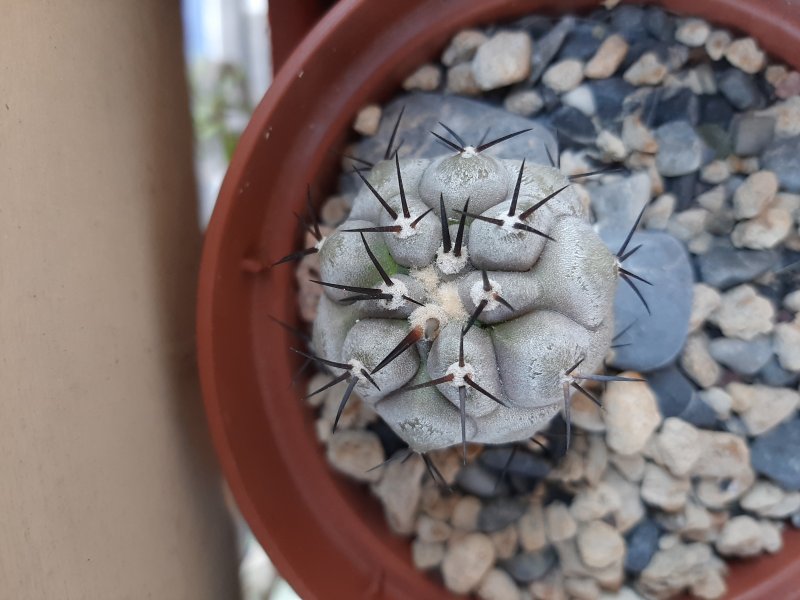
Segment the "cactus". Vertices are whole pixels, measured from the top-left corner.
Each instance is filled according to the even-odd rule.
[[[356,391],[416,453],[461,444],[465,461],[467,442],[497,444],[529,439],[563,409],[569,438],[570,395],[574,390],[600,402],[582,383],[586,381],[626,380],[617,376],[595,375],[613,341],[613,303],[618,277],[632,287],[646,306],[635,281],[648,282],[621,266],[639,247],[627,250],[638,220],[615,256],[597,236],[569,179],[556,166],[493,158],[486,150],[528,129],[471,147],[443,123],[451,139],[432,132],[451,152],[434,159],[401,159],[393,145],[399,117],[383,161],[355,171],[363,182],[348,219],[326,238],[312,222],[317,245],[279,260],[284,263],[318,251],[322,292],[312,336],[313,353],[294,350],[339,374],[313,395],[339,382],[348,381],[333,428],[352,393]]]

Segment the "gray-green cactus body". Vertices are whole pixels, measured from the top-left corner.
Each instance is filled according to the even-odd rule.
[[[359,379],[355,389],[413,450],[422,452],[467,442],[504,443],[530,438],[563,408],[570,368],[579,362],[581,373],[592,373],[599,367],[610,346],[613,329],[613,302],[620,264],[595,233],[569,180],[555,167],[494,158],[471,149],[434,159],[398,159],[379,162],[365,177],[366,183],[356,197],[351,217],[320,245],[321,277],[324,283],[348,286],[357,290],[325,285],[313,331],[313,350],[323,359],[356,366],[350,372]],[[362,368],[371,374],[373,381],[359,374]]]

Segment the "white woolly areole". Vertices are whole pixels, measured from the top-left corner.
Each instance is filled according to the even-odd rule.
[[[478,155],[478,153],[475,147],[471,146],[467,146],[461,153],[460,156],[463,158],[470,158]]]
[[[443,307],[437,304],[430,303],[416,309],[411,314],[408,319],[412,328],[421,327],[424,331],[429,320],[434,320],[438,322],[440,331],[449,322],[449,316]]]
[[[434,265],[421,269],[413,269],[409,274],[421,284],[425,290],[429,302],[428,306],[436,305],[447,316],[447,320],[464,320],[469,316],[459,297],[457,281],[441,281]]]
[[[351,358],[348,362],[352,367],[351,374],[355,377],[361,382],[369,383],[362,373],[362,369],[366,370],[363,363],[357,359]]]
[[[470,290],[470,298],[476,307],[481,301],[485,300],[488,301],[483,311],[491,311],[501,305],[495,298],[495,293],[502,296],[501,287],[499,283],[489,278],[490,288],[488,292],[484,290],[482,278],[474,283]]]
[[[452,252],[446,253],[442,244],[436,252],[436,266],[444,273],[448,275],[454,275],[460,272],[467,266],[468,254],[465,246],[462,246],[461,252],[461,256],[456,256]]]
[[[399,232],[395,232],[396,236],[401,239],[405,239],[412,236],[418,232],[412,225],[415,219],[411,217],[407,218],[399,214],[396,220],[395,219],[394,225],[398,225],[402,228]]]
[[[456,362],[449,366],[446,372],[446,375],[452,375],[453,379],[449,383],[455,387],[466,385],[464,381],[465,377],[469,377],[470,379],[474,379],[475,371],[471,364],[465,362],[464,367],[460,366],[458,362]]]
[[[379,306],[388,310],[395,310],[403,306],[406,301],[403,297],[403,295],[408,295],[408,290],[406,285],[399,279],[392,278],[393,285],[390,286],[383,282],[379,287],[382,293],[391,294],[392,298],[388,299],[382,299],[378,301]]]
[[[502,221],[502,225],[501,228],[506,231],[516,233],[520,231],[520,230],[514,228],[515,224],[522,221],[515,215],[513,216],[508,216],[506,212],[504,212],[494,217]]]

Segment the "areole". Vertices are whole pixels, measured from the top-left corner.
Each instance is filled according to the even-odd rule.
[[[369,101],[385,98],[415,66],[437,53],[457,30],[542,10],[564,12],[598,5],[592,1],[476,0],[377,2],[367,0],[342,0],[321,20],[289,58],[256,111],[236,150],[206,237],[200,276],[198,316],[198,354],[206,410],[223,471],[246,519],[283,575],[304,599],[331,598],[438,599],[452,597],[442,586],[412,567],[408,542],[390,533],[378,504],[365,490],[331,471],[315,438],[312,416],[289,385],[297,359],[289,352],[290,334],[274,326],[270,316],[294,323],[297,308],[291,269],[266,269],[265,265],[299,247],[291,210],[303,211],[306,183],[319,185],[330,180],[338,165],[337,152],[358,109]],[[800,69],[800,29],[800,7],[790,0],[673,0],[659,3],[668,9],[746,31],[758,39],[765,49]],[[800,533],[788,532],[781,554],[733,566],[729,580],[732,599],[791,598],[800,582]]]

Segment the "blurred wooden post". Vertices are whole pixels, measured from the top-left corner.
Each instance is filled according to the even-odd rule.
[[[202,413],[194,362],[193,331],[195,284],[200,245],[195,204],[190,121],[184,73],[179,3],[156,0],[45,2],[4,2],[0,27],[0,365],[0,597],[21,600],[51,598],[67,600],[135,598],[213,600],[236,598],[236,553]]]

